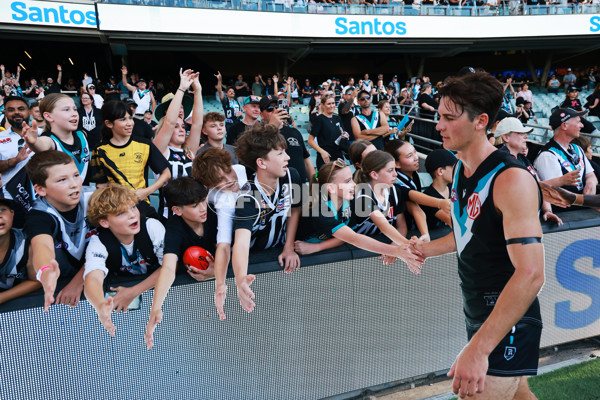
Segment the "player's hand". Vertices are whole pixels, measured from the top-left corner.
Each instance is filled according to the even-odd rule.
[[[54,293],[56,289],[56,285],[58,278],[60,275],[60,271],[58,263],[56,260],[53,260],[48,264],[51,268],[43,271],[40,279],[43,287],[44,293],[44,312],[47,312],[51,304],[54,303]]]
[[[64,304],[73,307],[73,308],[77,306],[81,298],[81,295],[83,291],[83,281],[79,282],[74,279],[72,279],[58,294],[56,298],[56,304]]]
[[[219,316],[220,320],[225,320],[226,316],[224,310],[224,305],[226,297],[227,291],[227,285],[224,283],[215,287],[215,291],[214,300]]]
[[[420,274],[421,272],[422,264],[424,263],[424,259],[418,250],[409,244],[404,244],[402,245],[396,245],[396,248],[394,256],[403,260],[414,274]]]
[[[397,257],[396,257],[385,255],[382,254],[380,257],[381,260],[383,260],[383,264],[386,265],[390,265],[397,261]]]
[[[202,270],[189,265],[187,268],[187,273],[193,278],[198,281],[203,281],[215,278],[214,262],[209,262],[209,265],[206,270]]]
[[[156,310],[152,309],[150,313],[148,321],[146,325],[144,340],[147,348],[149,351],[153,347],[154,343],[153,339],[153,335],[157,325],[161,322],[163,317],[163,313],[161,309]]]
[[[285,246],[283,251],[278,257],[279,265],[284,268],[284,272],[289,274],[294,272],[300,269],[300,260],[298,254],[292,249],[286,249]]]
[[[453,390],[454,394],[458,394],[461,399],[467,396],[472,396],[476,393],[482,393],[484,390],[485,379],[488,367],[488,356],[482,353],[479,353],[468,344],[459,354],[452,365],[450,370],[447,375],[453,378]]]
[[[116,313],[121,312],[127,312],[129,304],[140,294],[132,287],[126,287],[120,286],[118,287],[110,287],[110,290],[117,292],[113,297],[113,307]]]
[[[236,282],[238,298],[243,309],[249,313],[253,311],[255,304],[253,300],[255,298],[255,294],[253,292],[250,288],[250,286],[253,282],[256,276],[251,274],[240,278],[236,278]]]
[[[111,337],[115,337],[116,328],[111,319],[111,314],[114,308],[113,301],[114,301],[112,296],[109,296],[106,300],[101,303],[96,311],[99,319],[102,325],[105,329],[110,335]]]
[[[555,205],[562,207],[568,207],[573,204],[576,199],[576,194],[561,188],[549,185],[543,182],[539,182],[540,188],[542,189],[543,199],[548,202]]]

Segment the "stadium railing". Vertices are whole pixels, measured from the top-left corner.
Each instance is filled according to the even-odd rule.
[[[391,4],[380,4],[373,6],[369,6],[357,4],[329,4],[287,0],[220,0],[97,0],[101,3],[154,6],[203,8],[216,9],[228,9],[246,11],[284,12],[301,13],[338,14],[399,15],[429,15],[452,16],[496,16],[521,15],[590,14],[600,13],[600,4],[582,4],[578,5],[568,4],[536,5],[527,5],[517,1],[502,2],[497,6],[456,6],[428,4],[418,5],[406,5],[401,2],[392,1]]]

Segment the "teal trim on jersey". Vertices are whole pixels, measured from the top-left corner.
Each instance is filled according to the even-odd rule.
[[[474,220],[469,218],[467,210],[468,206],[468,200],[463,209],[460,209],[458,199],[452,203],[452,215],[454,230],[454,235],[457,247],[457,251],[459,255],[470,241],[473,235],[471,230]],[[487,199],[492,179],[497,173],[501,169],[505,167],[505,163],[501,163],[479,180],[473,193],[478,193],[480,202],[482,207]],[[456,191],[457,196],[461,196],[457,188],[459,174],[463,163],[459,161],[456,168],[453,183],[452,189]]]
[[[84,134],[80,131],[76,131],[77,138],[80,140],[81,146],[81,153],[79,159],[73,155],[70,151],[63,146],[61,141],[53,134],[51,135],[56,139],[55,142],[61,149],[61,151],[69,155],[74,161],[79,172],[84,180],[90,158],[89,146]]]

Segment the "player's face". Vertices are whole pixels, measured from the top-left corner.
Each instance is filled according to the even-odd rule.
[[[335,196],[340,199],[349,201],[354,199],[356,185],[352,178],[352,173],[349,167],[345,167],[338,171],[337,171],[331,183],[327,185],[328,190],[329,190],[332,197]]]
[[[5,234],[9,232],[12,227],[13,222],[14,212],[7,206],[3,204],[0,204],[0,236],[4,236]]]
[[[288,162],[290,158],[286,153],[285,149],[281,148],[282,149],[277,149],[271,150],[263,160],[263,163],[266,171],[275,176],[279,177],[283,177],[286,175]]]
[[[524,133],[513,132],[508,135],[505,135],[504,139],[506,143],[510,150],[512,150],[517,153],[521,153],[527,146],[527,142],[528,134]]]
[[[112,131],[114,136],[125,137],[131,136],[134,125],[134,121],[129,113],[127,113],[121,118],[117,119],[111,123],[106,124]]]
[[[396,162],[396,167],[401,171],[407,173],[411,173],[419,170],[419,160],[418,155],[413,145],[407,142],[397,150],[398,156],[399,161]]]
[[[457,151],[464,150],[470,144],[474,137],[475,133],[475,128],[476,122],[469,120],[468,113],[457,106],[453,102],[444,96],[440,102],[438,111],[440,118],[436,128],[440,133],[443,143],[443,147],[448,150]]]
[[[48,176],[44,187],[38,185],[34,185],[35,190],[40,196],[44,196],[49,203],[55,207],[58,211],[63,212],[70,211],[79,203],[82,189],[82,180],[78,170],[74,162],[67,164],[55,165],[47,169]]]
[[[29,117],[29,111],[27,107],[23,101],[13,101],[6,102],[5,107],[5,115],[7,120],[11,126],[19,129],[19,132],[22,127],[23,121],[26,121]]]
[[[225,137],[226,129],[224,121],[209,121],[203,127],[203,131],[209,139],[214,140],[221,140]]]
[[[109,228],[114,235],[121,241],[126,238],[131,238],[140,231],[140,213],[135,203],[131,203],[123,210],[116,214],[107,216],[106,220],[101,220],[100,223],[104,228]]]
[[[53,131],[60,130],[70,132],[75,131],[77,128],[79,117],[74,101],[70,98],[62,98],[56,102],[53,110],[49,112],[44,112],[44,118],[50,122]]]
[[[207,218],[207,203],[206,198],[204,201],[191,205],[186,205],[181,208],[181,217],[188,221],[196,223],[202,223],[206,222]]]
[[[186,135],[185,124],[183,120],[184,119],[178,118],[173,131],[171,139],[171,144],[178,146],[182,146],[186,139]]]
[[[379,184],[383,184],[389,187],[391,187],[395,182],[397,174],[395,167],[395,161],[391,161],[386,164],[384,168],[376,172],[376,180],[375,182]]]

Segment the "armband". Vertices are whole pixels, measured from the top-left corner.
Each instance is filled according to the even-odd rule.
[[[516,238],[506,239],[506,245],[517,244],[525,245],[530,244],[541,243],[542,239],[541,237],[519,237],[521,238]]]
[[[51,269],[51,267],[50,265],[46,265],[44,266],[43,266],[37,271],[36,276],[36,280],[40,281],[41,283],[41,277],[43,272],[48,269]]]

